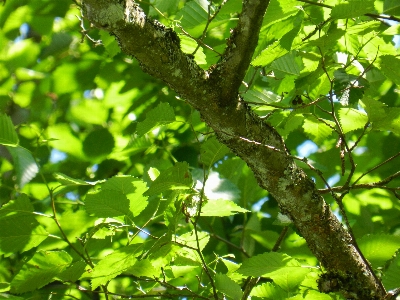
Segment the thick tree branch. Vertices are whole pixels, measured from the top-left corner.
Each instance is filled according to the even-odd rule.
[[[270,0],[246,0],[244,2],[237,26],[231,31],[231,35],[227,42],[227,47],[220,63],[215,66],[211,72],[210,77],[212,83],[216,88],[220,88],[221,93],[219,101],[223,105],[229,105],[232,99],[235,99],[239,88],[247,70],[257,44],[260,30],[265,12]]]
[[[96,26],[106,30],[116,36],[122,50],[127,54],[136,57],[146,72],[164,81],[192,106],[200,112],[205,122],[214,129],[219,139],[247,163],[254,173],[260,186],[269,191],[278,202],[282,212],[290,217],[307,242],[310,249],[326,269],[331,272],[330,277],[323,277],[320,282],[321,289],[327,292],[332,291],[329,280],[340,282],[347,282],[346,286],[335,286],[350,298],[367,299],[378,299],[383,297],[385,293],[352,243],[352,238],[335,216],[316,188],[314,183],[295,163],[289,154],[281,137],[274,128],[259,118],[238,96],[238,88],[248,66],[258,38],[258,34],[268,2],[267,0],[245,0],[238,25],[233,31],[226,50],[219,64],[207,71],[202,70],[191,58],[180,50],[179,40],[173,31],[154,21],[149,20],[132,0],[82,0],[85,16]]]

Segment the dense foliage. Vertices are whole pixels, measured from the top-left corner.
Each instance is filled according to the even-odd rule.
[[[325,271],[289,219],[281,213],[275,199],[259,186],[250,168],[215,137],[213,130],[204,123],[200,114],[163,82],[144,73],[135,59],[122,53],[113,36],[92,27],[81,12],[80,3],[67,0],[6,0],[0,8],[0,266],[0,299],[112,299],[120,297],[140,298],[205,299],[263,299],[346,299],[338,290],[346,290],[345,283],[319,280]],[[257,47],[240,90],[240,96],[262,119],[278,131],[296,162],[310,176],[339,219],[357,241],[359,249],[387,290],[400,287],[400,260],[395,256],[400,246],[400,168],[400,53],[393,39],[400,32],[400,6],[396,0],[333,0],[319,1],[271,0],[262,24]],[[226,46],[226,40],[237,23],[243,1],[171,0],[138,1],[146,15],[174,29],[183,51],[205,70],[217,63]]]

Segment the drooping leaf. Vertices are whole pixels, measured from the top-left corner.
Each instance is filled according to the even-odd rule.
[[[7,146],[8,151],[9,151],[13,158],[14,165],[17,177],[17,182],[20,187],[22,187],[30,181],[36,176],[39,171],[38,165],[36,163],[30,151],[22,147],[15,147]]]
[[[400,237],[398,236],[383,234],[373,234],[364,236],[360,239],[357,242],[361,251],[366,258],[371,264],[375,268],[383,266],[385,262],[391,258],[400,247]]]
[[[11,282],[11,292],[22,293],[35,290],[53,281],[56,276],[68,268],[72,261],[72,257],[65,251],[42,251],[35,253],[33,257],[23,265],[21,269],[16,275]]]
[[[189,171],[187,162],[179,163],[172,167],[162,172],[153,182],[147,192],[145,192],[145,195],[156,195],[161,193],[167,190],[186,189],[190,188],[192,184],[192,177]]]
[[[242,213],[249,212],[249,211],[239,206],[235,203],[232,201],[219,199],[221,200],[210,200],[205,203],[201,210],[201,215],[204,216],[218,216],[220,217],[233,215],[237,213]]]
[[[18,138],[17,133],[14,128],[14,126],[12,122],[10,117],[4,114],[0,113],[0,144],[14,147],[18,145],[19,141]]]
[[[168,124],[175,121],[175,116],[173,108],[167,103],[160,103],[158,106],[146,114],[146,118],[143,122],[139,122],[137,126],[137,133],[139,136],[143,135],[157,126],[162,125]]]
[[[114,217],[118,216],[129,215],[130,213],[129,207],[130,205],[128,198],[122,192],[114,190],[108,190],[107,189],[96,192],[86,194],[85,203],[86,210],[89,214],[93,214],[98,217]]]
[[[79,179],[75,179],[68,176],[64,174],[60,173],[54,173],[54,176],[57,181],[64,185],[91,185],[91,183]]]
[[[33,207],[29,199],[25,194],[21,194],[16,200],[11,200],[0,208],[0,253],[9,254],[27,251],[37,246],[48,237],[48,233],[46,231],[36,220],[33,213]]]
[[[218,291],[226,295],[232,299],[234,300],[238,300],[242,299],[243,293],[239,284],[234,281],[226,275],[225,274],[217,273],[215,279],[215,284]]]

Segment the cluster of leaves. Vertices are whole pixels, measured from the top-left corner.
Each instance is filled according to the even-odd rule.
[[[199,115],[162,83],[141,72],[137,62],[121,53],[115,40],[106,33],[93,30],[81,18],[80,7],[68,0],[50,1],[8,0],[0,9],[0,149],[0,256],[0,298],[26,299],[32,297],[89,299],[99,294],[106,300],[113,296],[218,299],[242,299],[250,294],[253,299],[341,299],[339,295],[319,293],[317,283],[321,270],[302,237],[283,220],[272,197],[259,187],[250,169],[214,137]],[[388,289],[400,286],[400,260],[394,255],[400,246],[399,196],[400,100],[397,88],[400,83],[399,52],[391,39],[400,32],[400,24],[390,25],[386,19],[399,20],[400,6],[393,0],[330,0],[323,3],[289,0],[271,0],[261,30],[257,49],[240,93],[256,112],[279,131],[296,158],[311,143],[316,150],[297,162],[313,177],[321,191],[358,240],[359,246]],[[174,28],[179,35],[182,51],[193,55],[196,62],[205,69],[217,62],[241,9],[241,1],[157,0],[149,2],[138,1],[148,15]]]

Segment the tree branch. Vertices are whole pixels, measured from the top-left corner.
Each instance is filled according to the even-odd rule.
[[[343,289],[347,296],[360,299],[377,299],[386,294],[372,275],[352,241],[351,237],[333,214],[329,206],[323,199],[312,180],[297,166],[287,150],[282,138],[273,127],[267,124],[252,111],[247,104],[241,101],[237,90],[244,76],[257,43],[258,35],[268,3],[264,0],[245,0],[237,27],[233,30],[226,49],[220,62],[208,71],[202,70],[191,57],[181,51],[177,35],[170,29],[163,26],[156,21],[149,20],[133,0],[82,0],[85,15],[95,26],[106,30],[116,36],[122,50],[127,54],[136,57],[146,72],[164,81],[191,105],[201,113],[203,119],[216,133],[219,140],[245,161],[254,173],[260,186],[269,191],[278,202],[282,212],[290,217],[301,234],[306,240],[311,250],[326,269],[339,278],[350,282]],[[320,285],[326,287],[325,281]]]

